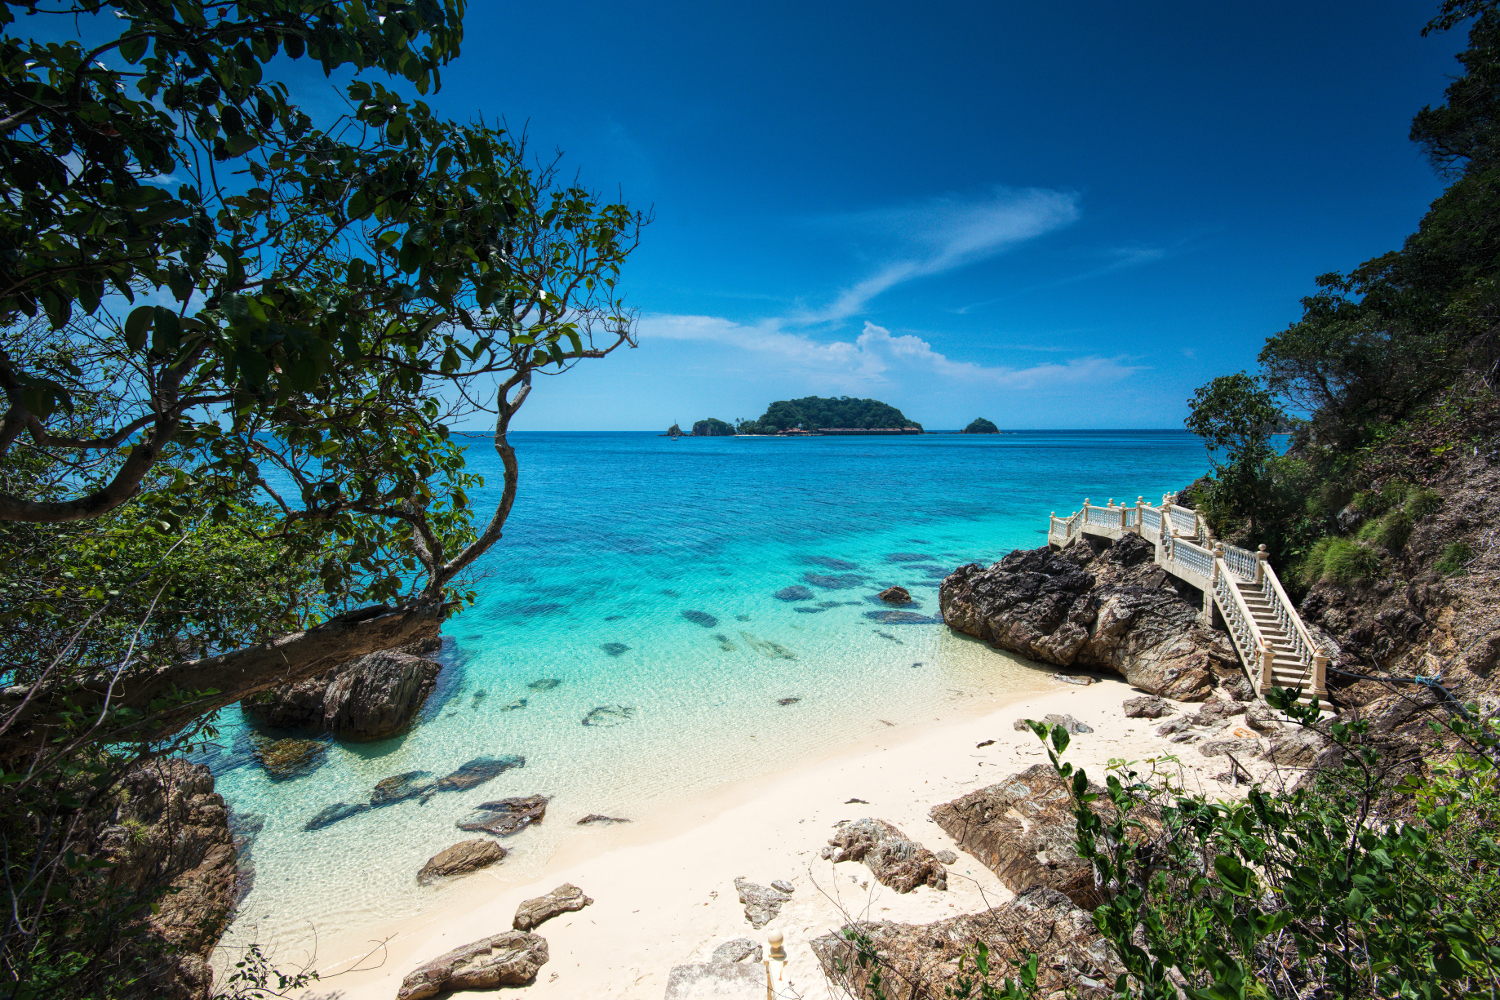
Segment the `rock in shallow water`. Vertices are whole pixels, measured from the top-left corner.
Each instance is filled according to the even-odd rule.
[[[908,611],[884,610],[865,612],[865,617],[880,622],[890,624],[940,624],[942,620]]]
[[[261,741],[256,743],[254,752],[269,778],[277,782],[295,779],[310,774],[323,763],[328,747],[326,742],[303,739],[283,739],[272,741]]]
[[[890,603],[910,603],[912,599],[910,594],[906,589],[899,586],[892,586],[880,592],[878,596],[880,600]]]
[[[816,565],[839,571],[857,570],[860,566],[856,563],[837,558],[821,556],[805,556],[800,559],[805,564]]]
[[[424,1000],[441,992],[471,989],[493,989],[499,986],[527,984],[534,979],[538,971],[549,959],[547,941],[538,935],[512,930],[483,939],[453,950],[423,965],[404,979],[396,1000]]]
[[[507,853],[506,849],[492,841],[483,839],[474,839],[455,844],[431,858],[417,874],[418,884],[426,885],[436,880],[469,873],[503,860]]]
[[[783,659],[792,660],[798,658],[794,652],[778,643],[771,640],[759,638],[748,632],[742,630],[739,634],[750,647],[762,655],[774,659]]]
[[[273,688],[242,701],[243,712],[265,724],[285,728],[307,728],[329,732],[342,739],[371,740],[392,736],[407,728],[434,688],[441,666],[437,662],[402,651],[383,651],[362,656],[309,679]]]
[[[582,725],[594,727],[606,727],[618,725],[634,717],[636,710],[633,706],[600,706],[593,709],[582,720]]]
[[[554,678],[544,678],[531,682],[528,686],[531,690],[541,692],[552,690],[561,685],[562,680]]]
[[[307,832],[323,828],[349,817],[369,810],[371,806],[367,803],[347,804],[341,802],[329,805],[305,823],[304,828]]]
[[[625,818],[612,817],[600,814],[589,814],[577,821],[577,825],[612,825],[622,823],[628,823],[632,821]]]
[[[513,920],[513,927],[517,930],[530,930],[551,918],[565,912],[578,911],[594,902],[577,886],[565,883],[543,896],[525,900],[519,906]]]
[[[510,836],[530,825],[539,824],[544,818],[548,799],[540,794],[481,803],[476,809],[475,817],[457,823],[458,828],[470,832],[485,832],[500,836]]]
[[[803,575],[806,582],[816,587],[833,590],[850,589],[861,586],[866,577],[854,574],[829,575],[807,572]]]
[[[380,780],[371,793],[370,806],[377,807],[390,805],[403,800],[423,795],[435,789],[436,782],[420,780],[430,776],[430,771],[409,771]]]
[[[703,627],[708,628],[713,628],[718,626],[718,619],[714,616],[698,610],[685,610],[680,613],[682,617]]]
[[[928,885],[940,890],[946,889],[946,872],[942,864],[930,850],[909,839],[895,826],[883,820],[864,818],[859,820],[839,822],[834,835],[822,852],[822,857],[837,863],[845,861],[863,861],[878,881],[902,893],[909,893],[920,885]]]
[[[525,757],[516,755],[506,755],[498,757],[481,756],[468,761],[436,783],[435,791],[462,791],[475,787],[490,780],[509,769],[518,768],[525,766]]]
[[[617,642],[603,643],[600,648],[609,655],[613,657],[617,657],[628,651],[630,647],[625,644]]]
[[[816,595],[805,586],[795,585],[778,590],[774,595],[777,599],[788,602],[810,600]]]

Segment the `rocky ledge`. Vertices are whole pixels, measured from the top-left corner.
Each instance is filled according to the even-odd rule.
[[[1028,658],[1061,666],[1107,670],[1121,675],[1140,690],[1182,701],[1203,701],[1217,685],[1247,685],[1228,636],[1202,624],[1202,593],[1176,580],[1155,564],[1153,544],[1132,534],[1115,541],[1085,536],[1061,549],[1015,550],[993,566],[965,565],[942,580],[939,597],[942,620],[954,629]]]
[[[441,664],[412,652],[393,650],[373,653],[344,663],[329,671],[300,682],[279,686],[241,702],[244,713],[262,724],[285,729],[307,729],[330,733],[339,739],[372,740],[396,735],[407,728],[434,688]]]

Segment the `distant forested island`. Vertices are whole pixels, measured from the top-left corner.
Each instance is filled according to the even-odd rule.
[[[909,419],[898,409],[878,400],[846,397],[813,397],[773,402],[758,421],[737,421],[736,430],[741,434],[777,434],[798,429],[809,432],[825,429],[909,429],[913,432],[921,432],[922,425]]]
[[[998,427],[992,422],[985,418],[977,418],[964,429],[963,433],[970,434],[996,434],[1000,433]]]

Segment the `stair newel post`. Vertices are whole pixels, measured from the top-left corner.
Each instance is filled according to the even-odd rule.
[[[1274,686],[1274,650],[1270,643],[1263,640],[1263,644],[1261,652],[1261,688],[1264,692]]]
[[[1261,586],[1265,581],[1265,569],[1268,563],[1269,555],[1265,544],[1260,544],[1256,556],[1255,583]]]
[[[1055,534],[1056,530],[1057,518],[1054,510],[1049,515],[1049,526],[1048,535],[1049,543],[1051,542]]]
[[[1318,649],[1313,656],[1313,693],[1321,700],[1326,699],[1326,676],[1328,656],[1324,651]]]
[[[1204,590],[1203,611],[1203,621],[1207,627],[1212,628],[1214,624],[1213,613],[1214,601],[1223,553],[1223,545],[1212,547],[1212,563],[1209,587]]]
[[[1144,497],[1138,495],[1138,499],[1136,505],[1136,516],[1135,518],[1136,532],[1139,536],[1144,534]]]

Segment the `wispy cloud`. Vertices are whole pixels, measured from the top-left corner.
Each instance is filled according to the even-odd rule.
[[[871,275],[843,290],[824,308],[799,312],[785,318],[795,326],[842,320],[860,312],[871,299],[898,284],[918,278],[935,275],[987,259],[1028,240],[1071,224],[1080,217],[1079,196],[1073,193],[1048,190],[998,188],[987,198],[967,201],[955,198],[937,198],[890,208],[834,216],[821,220],[824,224],[847,231],[882,248],[874,257],[882,261]]]
[[[1099,255],[1104,259],[1104,263],[1084,271],[1036,286],[1028,291],[1046,290],[1088,280],[1118,271],[1145,265],[1170,256],[1175,249],[1141,245],[1132,245],[1103,250]],[[1009,298],[1016,293],[980,301],[952,310],[955,314],[966,315],[972,311]]]
[[[900,335],[867,321],[856,339],[822,342],[781,328],[777,321],[741,325],[719,317],[660,315],[642,318],[642,336],[656,339],[717,342],[776,359],[771,366],[786,372],[818,377],[832,387],[847,390],[861,389],[915,377],[934,377],[945,383],[992,389],[1033,390],[1109,384],[1140,370],[1123,357],[1084,357],[1020,367],[983,365],[952,360],[915,335]]]

